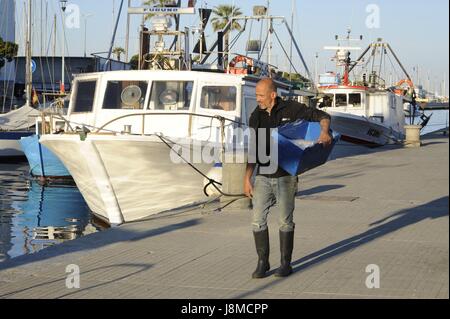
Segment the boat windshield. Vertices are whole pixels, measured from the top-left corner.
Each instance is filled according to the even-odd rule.
[[[347,106],[347,94],[336,94],[335,97],[335,106],[338,107]]]
[[[74,90],[75,97],[74,100],[74,105],[72,109],[74,113],[91,112],[93,108],[96,88],[97,80],[90,80],[86,81],[80,81],[76,82],[76,87]]]
[[[361,95],[360,93],[350,93],[349,96],[349,105],[355,107],[361,107],[362,102]]]
[[[227,111],[234,111],[236,108],[236,100],[237,90],[235,86],[205,86],[202,88],[201,101],[201,107],[208,109],[215,109]]]
[[[103,109],[143,109],[147,93],[148,81],[108,81],[103,102]]]
[[[193,81],[154,81],[152,85],[151,96],[149,108],[151,110],[165,110],[169,111],[184,110],[189,110],[193,89]]]

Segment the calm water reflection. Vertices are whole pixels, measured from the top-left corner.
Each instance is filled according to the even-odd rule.
[[[28,177],[28,164],[18,165],[0,164],[0,262],[20,255],[33,253],[49,246],[77,238],[84,235],[101,230],[103,227],[94,223],[90,210],[76,187],[63,185],[47,187],[43,187]]]

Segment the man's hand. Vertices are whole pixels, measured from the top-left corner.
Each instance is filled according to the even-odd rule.
[[[329,133],[330,121],[329,119],[323,119],[320,121],[321,131],[320,135],[318,139],[318,143],[322,144],[326,147],[332,144],[332,138]]]
[[[253,187],[250,179],[245,178],[244,183],[244,193],[247,197],[252,198],[253,198]]]
[[[318,139],[318,143],[322,144],[326,147],[332,144],[332,138],[328,132],[324,132],[322,131]]]

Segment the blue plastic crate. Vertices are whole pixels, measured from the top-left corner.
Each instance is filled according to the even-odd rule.
[[[327,160],[336,143],[341,136],[332,132],[333,141],[331,145],[325,147],[321,144],[317,143],[321,130],[319,122],[298,121],[287,124],[273,131],[272,136],[278,145],[278,163],[280,167],[293,176],[301,174],[311,169],[324,164]]]

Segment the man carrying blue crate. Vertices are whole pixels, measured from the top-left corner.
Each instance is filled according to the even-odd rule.
[[[274,163],[260,161],[259,150],[254,152],[258,155],[255,161],[248,160],[244,183],[244,192],[253,202],[253,213],[252,226],[258,259],[257,268],[252,274],[252,278],[263,278],[270,268],[269,261],[269,236],[267,224],[267,218],[270,208],[277,202],[280,211],[279,222],[279,229],[281,260],[281,264],[274,274],[278,277],[286,277],[292,273],[291,260],[292,256],[294,232],[293,212],[295,207],[295,197],[298,185],[298,176],[291,176],[275,163],[275,169],[269,169]],[[287,123],[302,120],[313,122],[320,122],[321,130],[318,142],[328,147],[332,142],[330,134],[330,116],[323,111],[308,107],[304,104],[292,101],[283,101],[277,94],[276,87],[272,79],[266,78],[259,81],[256,87],[256,98],[258,106],[250,116],[249,125],[254,133],[251,140],[251,147],[260,148],[265,148],[265,154],[270,154],[271,148],[271,131],[275,128]],[[251,178],[257,166],[257,171],[254,185],[252,185]]]

